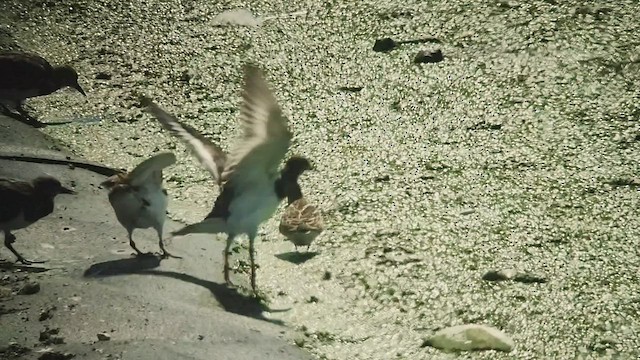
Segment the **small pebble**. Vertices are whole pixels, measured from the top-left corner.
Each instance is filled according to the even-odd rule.
[[[38,293],[40,290],[40,283],[31,281],[26,283],[22,286],[18,292],[18,294],[23,295],[32,295]]]
[[[374,179],[375,182],[386,182],[390,181],[390,177],[387,173],[386,175],[382,175],[375,178]]]
[[[323,280],[330,280],[332,277],[332,273],[329,271],[325,271],[323,276]]]
[[[524,283],[530,284],[531,283],[545,283],[548,281],[544,278],[536,275],[524,273],[518,273],[513,279],[514,281]]]
[[[436,49],[438,50],[432,51],[422,50],[418,52],[414,58],[414,63],[435,63],[443,61],[443,55],[440,49]]]
[[[110,80],[112,79],[112,75],[108,73],[104,72],[100,72],[95,75],[95,79],[100,80]]]
[[[486,273],[482,276],[482,279],[488,281],[504,281],[513,279],[516,275],[516,271],[514,270],[508,269],[506,270],[491,270]]]
[[[39,319],[37,320],[42,321],[47,320],[53,317],[53,316],[52,312],[57,309],[55,308],[57,307],[53,306],[46,309],[42,310],[39,316]]]
[[[347,92],[358,92],[362,90],[364,88],[361,86],[342,86],[338,88],[339,90]]]

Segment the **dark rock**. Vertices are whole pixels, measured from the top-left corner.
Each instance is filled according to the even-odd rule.
[[[22,286],[18,292],[18,294],[23,295],[32,295],[38,293],[40,290],[40,284],[37,282],[29,281]]]
[[[328,271],[325,271],[323,275],[323,280],[330,280],[332,277],[332,273]]]
[[[10,342],[7,347],[0,348],[0,359],[16,359],[21,358],[25,355],[31,352],[31,349],[14,342]]]
[[[640,179],[636,178],[616,178],[608,182],[608,184],[614,187],[625,187],[636,188],[640,187]]]
[[[439,49],[432,51],[422,50],[418,52],[414,58],[414,63],[435,63],[443,61],[443,55],[440,49]]]
[[[112,75],[108,73],[104,72],[100,72],[95,75],[95,79],[100,80],[110,80],[112,79]]]
[[[514,281],[524,283],[545,283],[548,281],[544,278],[536,275],[525,273],[518,273],[513,279]]]
[[[66,360],[71,359],[75,357],[75,354],[69,353],[63,353],[55,351],[47,351],[42,354],[38,359],[41,360]]]
[[[109,341],[111,339],[111,335],[110,335],[107,333],[98,333],[97,335],[97,339],[100,341]]]
[[[384,38],[380,39],[377,39],[374,44],[373,51],[380,52],[388,52],[392,50],[398,46],[397,42],[390,38]]]
[[[539,276],[528,273],[523,273],[510,269],[503,270],[491,270],[483,275],[482,279],[488,281],[503,281],[512,280],[517,282],[526,283],[545,283],[548,281],[543,277]]]
[[[347,92],[358,92],[362,90],[364,88],[361,86],[342,86],[338,88],[339,90]]]
[[[54,306],[53,306],[46,309],[42,310],[39,316],[39,319],[37,320],[42,321],[47,320],[53,317],[53,316],[52,312],[56,310],[57,308]]]
[[[502,124],[498,123],[489,123],[484,120],[468,128],[470,130],[499,130],[502,128]]]
[[[493,282],[501,281],[512,280],[516,275],[515,271],[511,270],[490,270],[482,276],[482,279],[488,281],[495,281]]]
[[[50,328],[45,328],[45,330],[41,331],[39,337],[39,341],[45,345],[58,344],[63,344],[64,342],[64,338],[56,335],[59,334],[59,328],[55,328],[49,329]]]
[[[390,176],[388,175],[383,175],[375,178],[374,179],[375,182],[386,182],[390,181]]]
[[[307,303],[318,303],[319,301],[319,299],[315,296],[310,296],[310,297],[307,301]]]

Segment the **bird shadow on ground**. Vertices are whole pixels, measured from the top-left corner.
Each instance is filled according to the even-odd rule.
[[[45,272],[50,270],[49,268],[41,265],[40,264],[36,265],[26,265],[1,259],[0,260],[0,269],[11,270],[15,270],[20,271],[37,273],[41,272]]]
[[[311,259],[319,254],[319,252],[303,252],[305,253],[294,251],[296,252],[288,252],[274,255],[279,259],[290,262],[294,264],[300,264],[305,262]]]
[[[210,291],[225,311],[244,316],[246,316],[278,325],[284,325],[283,321],[266,318],[264,315],[264,311],[275,312],[280,312],[288,310],[271,310],[256,297],[243,295],[234,288],[230,288],[226,285],[217,283],[186,274],[172,271],[154,270],[143,270],[136,273],[139,275],[164,276],[187,282],[204,287]]]
[[[210,291],[225,311],[265,321],[279,325],[285,325],[282,321],[270,319],[264,316],[264,311],[275,312],[280,312],[288,310],[271,310],[256,297],[243,295],[235,289],[229,287],[225,285],[206,280],[190,275],[172,271],[156,270],[152,270],[160,265],[161,260],[158,256],[141,256],[107,261],[91,265],[84,273],[84,277],[95,278],[133,274],[140,275],[163,276],[187,282],[204,287]]]
[[[133,274],[139,273],[141,271],[155,268],[160,265],[161,260],[162,259],[156,256],[151,255],[147,256],[140,256],[129,258],[125,258],[107,261],[93,264],[84,272],[83,276],[95,278],[120,275]]]

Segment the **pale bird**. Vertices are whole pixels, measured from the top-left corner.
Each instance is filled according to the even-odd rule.
[[[135,250],[137,255],[145,254],[139,250],[132,238],[133,230],[139,229],[153,228],[157,234],[162,257],[173,256],[165,250],[163,239],[163,231],[168,203],[167,191],[163,187],[163,179],[162,170],[175,163],[176,159],[174,153],[164,152],[153,156],[145,160],[128,173],[114,175],[101,183],[110,190],[108,195],[109,201],[113,208],[117,219],[127,232],[130,246]]]
[[[239,123],[243,133],[236,143],[234,148],[228,155],[217,145],[212,143],[193,128],[183,123],[153,103],[150,99],[144,98],[143,102],[164,127],[180,138],[187,144],[221,189],[211,212],[201,222],[187,226],[172,235],[183,235],[191,233],[224,233],[228,235],[224,253],[224,278],[227,285],[232,285],[229,274],[229,251],[235,237],[242,234],[247,234],[249,238],[249,250],[251,266],[251,287],[256,293],[256,270],[254,245],[259,225],[272,216],[280,202],[291,193],[299,190],[297,179],[302,172],[310,167],[309,161],[301,157],[293,157],[288,160],[282,171],[277,170],[289,148],[292,135],[288,129],[287,122],[261,71],[257,68],[249,65],[245,67]]]

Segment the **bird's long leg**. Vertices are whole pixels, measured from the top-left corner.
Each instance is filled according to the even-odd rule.
[[[166,258],[171,257],[180,259],[183,257],[173,255],[166,250],[164,246],[162,233],[162,229],[161,226],[159,230],[158,228],[157,231],[159,242],[159,246],[161,250],[161,256],[162,258]]]
[[[255,255],[255,251],[254,246],[256,234],[250,234],[249,241],[249,251],[250,255],[251,271],[251,284],[254,295],[256,292],[256,274]]]
[[[17,262],[27,265],[38,263],[43,263],[46,261],[31,261],[26,259],[21,255],[13,248],[12,243],[15,242],[16,238],[12,233],[6,230],[5,231],[5,238],[4,243],[7,248],[17,257]]]
[[[224,261],[224,277],[225,283],[229,286],[234,286],[234,284],[230,281],[229,272],[229,261],[228,259],[230,251],[231,245],[235,236],[234,234],[229,234],[227,239],[226,244],[223,255]]]
[[[144,255],[136,246],[135,242],[133,241],[132,236],[133,230],[129,231],[128,230],[129,243],[132,248],[136,251],[136,254],[137,256]]]

